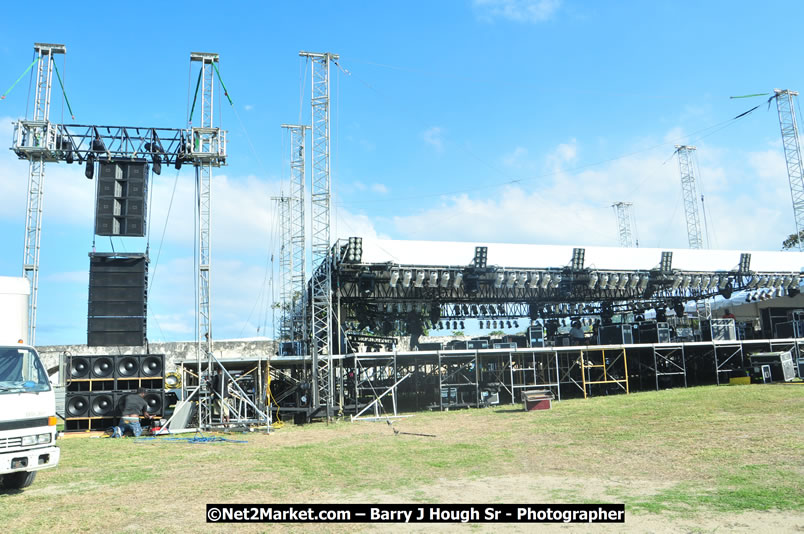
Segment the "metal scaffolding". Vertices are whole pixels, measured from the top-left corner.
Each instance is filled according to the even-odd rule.
[[[632,248],[636,246],[635,237],[633,215],[632,208],[633,204],[629,202],[617,202],[612,205],[617,221],[619,245],[622,247]]]
[[[799,96],[797,91],[774,89],[787,169],[792,199],[796,231],[796,237],[804,230],[804,173],[802,169],[802,158],[798,135],[795,107],[795,97]],[[804,246],[801,239],[798,239],[798,251],[804,250]]]
[[[208,370],[212,369],[214,358],[212,354],[212,323],[210,302],[211,286],[211,190],[212,168],[216,164],[220,140],[220,129],[213,126],[214,96],[214,79],[218,53],[191,53],[190,61],[200,63],[199,84],[201,92],[200,126],[193,126],[191,114],[189,121],[192,160],[196,173],[196,216],[197,320],[197,361],[199,376],[201,376],[202,360],[208,361]],[[211,397],[203,379],[200,394],[199,427],[208,427],[212,422]]]
[[[311,245],[313,273],[311,281],[312,290],[311,311],[311,334],[310,353],[313,359],[313,396],[312,403],[314,408],[324,408],[328,418],[332,416],[334,403],[333,388],[332,343],[333,318],[330,245],[331,196],[330,165],[330,64],[340,56],[329,53],[314,53],[301,51],[300,56],[307,58],[311,64],[312,76],[311,100],[312,104],[312,164],[311,197]]]
[[[307,339],[306,300],[306,256],[304,199],[306,171],[306,133],[311,126],[283,124],[282,128],[288,129],[290,136],[290,193],[287,199],[286,211],[282,220],[286,227],[281,244],[286,248],[288,262],[287,277],[282,282],[286,300],[283,300],[283,308],[289,311],[287,316],[289,333],[288,339],[299,340],[305,346]]]
[[[697,147],[684,145],[675,145],[678,157],[681,180],[689,248],[694,249],[703,249],[703,242],[699,210],[697,202],[697,190],[695,173],[694,168],[693,152]]]
[[[26,222],[23,261],[23,276],[29,280],[31,287],[31,292],[28,311],[28,343],[35,344],[37,306],[38,302],[38,288],[40,244],[44,188],[44,165],[48,148],[55,140],[55,132],[49,120],[53,70],[55,66],[55,54],[66,54],[66,46],[59,44],[35,43],[34,48],[36,56],[36,80],[34,88],[35,93],[32,120],[23,121],[25,129],[32,133],[29,143],[30,147],[26,155],[29,162],[28,189],[26,208]]]

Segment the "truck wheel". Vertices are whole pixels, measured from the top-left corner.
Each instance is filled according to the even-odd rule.
[[[13,490],[26,488],[32,484],[36,475],[36,471],[30,472],[18,472],[7,474],[2,477],[2,485],[4,489]]]

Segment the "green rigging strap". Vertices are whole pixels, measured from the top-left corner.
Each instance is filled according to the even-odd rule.
[[[38,56],[25,70],[15,82],[11,86],[7,91],[0,96],[0,100],[5,99],[6,97],[30,70],[40,59]]]
[[[223,81],[219,71],[217,67],[216,63],[213,62],[212,64],[218,77],[220,83],[224,90],[224,94],[227,98],[231,106],[232,104],[233,107],[233,102]]]
[[[72,118],[74,121],[75,117],[70,104],[61,78],[55,60],[53,63],[58,80],[69,111]]]
[[[200,72],[199,73],[196,86],[192,107],[190,112],[189,123],[192,124],[192,118],[194,113],[194,109],[196,104],[198,92],[200,86],[203,69],[198,71]]]
[[[758,94],[752,94],[737,96],[731,96],[728,98],[732,99],[749,98],[761,96],[766,96],[770,94],[771,93],[760,93]]]

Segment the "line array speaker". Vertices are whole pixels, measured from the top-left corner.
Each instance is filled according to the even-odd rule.
[[[146,215],[147,181],[149,166],[145,160],[127,161],[117,161],[101,162],[97,188],[95,218],[95,235],[112,236],[134,236],[141,237],[145,235],[145,227],[143,223]]]
[[[90,254],[90,274],[88,316],[88,346],[142,346],[145,342],[146,332],[148,257],[144,254]]]

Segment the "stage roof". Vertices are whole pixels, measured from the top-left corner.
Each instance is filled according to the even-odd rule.
[[[710,250],[606,247],[575,245],[544,245],[477,242],[453,242],[362,239],[362,263],[393,263],[403,265],[465,266],[472,263],[476,246],[488,246],[488,265],[509,268],[548,268],[561,267],[570,264],[574,248],[585,248],[585,267],[592,269],[609,270],[649,270],[659,267],[662,251],[672,251],[672,269],[688,271],[737,271],[741,253],[751,253],[750,271],[801,272],[804,268],[804,253],[795,251]]]

